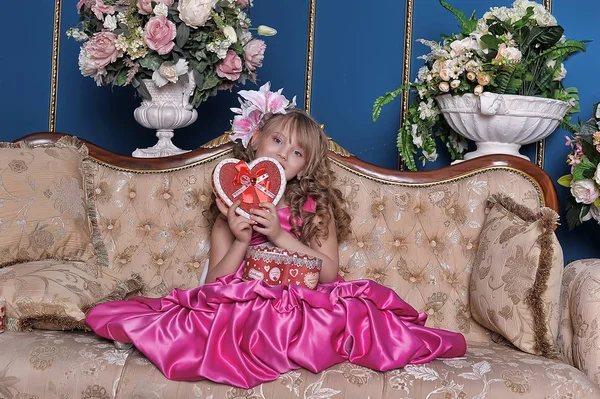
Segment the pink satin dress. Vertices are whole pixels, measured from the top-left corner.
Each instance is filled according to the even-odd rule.
[[[261,281],[246,282],[241,279],[243,263],[237,272],[220,278],[216,281],[190,290],[175,289],[163,298],[132,297],[128,300],[110,302],[98,305],[89,311],[85,321],[97,335],[117,341],[132,343],[171,380],[195,381],[205,379],[238,387],[249,388],[278,378],[280,374],[302,367],[316,373],[345,361],[380,371],[400,368],[409,363],[416,364],[425,363],[440,357],[447,358],[464,356],[467,344],[462,334],[425,327],[426,314],[418,312],[390,289],[370,280],[344,281],[340,278],[334,283],[321,284],[314,290],[296,286],[269,286]],[[289,209],[281,208],[278,213],[283,228],[289,231]],[[252,239],[252,245],[264,243],[267,237],[257,234]]]

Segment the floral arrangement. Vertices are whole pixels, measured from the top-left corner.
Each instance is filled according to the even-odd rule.
[[[241,140],[242,145],[246,148],[254,132],[261,128],[263,123],[271,116],[275,114],[285,114],[287,109],[292,108],[296,106],[296,96],[294,96],[291,102],[281,94],[284,89],[280,89],[276,92],[270,92],[270,82],[268,82],[260,87],[258,91],[252,90],[242,90],[238,92],[240,105],[240,108],[230,108],[236,114],[232,122],[232,133],[229,137],[231,141]]]
[[[567,197],[566,206],[566,219],[570,230],[588,220],[593,219],[600,223],[600,172],[599,168],[600,162],[600,109],[597,102],[594,106],[594,117],[585,123],[580,123],[576,133],[572,137],[566,136],[566,146],[572,147],[566,161],[571,167],[571,173],[562,177],[557,181],[560,185],[570,188],[571,195]]]
[[[414,155],[419,151],[423,163],[437,159],[436,136],[446,145],[452,159],[460,159],[467,147],[466,140],[453,131],[441,116],[435,100],[437,96],[445,94],[460,95],[467,93],[478,95],[485,91],[501,94],[509,94],[544,97],[566,101],[571,104],[571,108],[563,120],[562,127],[573,131],[570,121],[570,114],[579,111],[577,89],[563,87],[562,80],[567,74],[563,61],[570,55],[579,51],[585,51],[584,41],[566,40],[555,18],[540,3],[524,0],[516,0],[511,7],[493,7],[479,19],[475,19],[475,13],[469,18],[446,2],[440,0],[440,4],[456,16],[462,32],[443,37],[441,42],[420,39],[419,42],[430,47],[431,53],[418,57],[425,61],[425,65],[419,69],[416,80],[378,98],[373,106],[373,121],[377,120],[383,106],[391,101],[406,89],[416,94],[399,131],[397,142],[400,156],[411,171],[416,169]]]
[[[190,103],[196,107],[219,90],[232,88],[236,82],[256,81],[257,69],[262,66],[266,46],[264,41],[254,38],[249,30],[257,30],[258,34],[269,36],[277,32],[273,29],[264,25],[253,29],[247,13],[252,5],[252,0],[79,0],[77,7],[81,23],[67,31],[67,36],[83,42],[79,56],[79,67],[82,75],[93,77],[97,85],[126,86],[130,84],[137,89],[143,98],[151,97],[142,79],[152,79],[157,86],[161,87],[168,83],[189,83],[193,78],[195,87]]]

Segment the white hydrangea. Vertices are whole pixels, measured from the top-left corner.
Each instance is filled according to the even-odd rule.
[[[429,98],[427,102],[422,101],[419,105],[419,115],[420,119],[424,120],[435,116],[438,114],[437,110],[438,109],[434,107],[433,99]]]
[[[223,60],[226,56],[228,50],[232,43],[232,42],[226,39],[227,40],[218,40],[218,39],[213,42],[209,43],[206,47],[207,50],[217,54],[218,58]]]
[[[89,36],[82,31],[77,28],[71,28],[66,31],[67,38],[68,37],[72,38],[78,41],[84,41],[89,39]]]

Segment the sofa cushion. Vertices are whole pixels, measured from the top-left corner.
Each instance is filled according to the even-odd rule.
[[[83,261],[107,265],[106,251],[95,224],[95,211],[90,204],[91,199],[85,189],[93,179],[86,146],[74,137],[65,136],[55,144],[33,147],[23,142],[17,143],[0,143],[0,267],[26,261],[49,259],[58,259],[72,261]]]
[[[63,329],[86,328],[84,321],[85,315],[93,305],[106,301],[123,299],[126,295],[139,289],[141,284],[135,279],[128,279],[116,272],[103,267],[94,267],[82,262],[72,262],[49,260],[44,260],[13,265],[0,268],[0,297],[6,301],[6,324],[8,330],[27,330],[34,328],[63,330]]]
[[[0,335],[0,398],[28,399],[39,398],[107,399],[116,397],[119,380],[124,377],[123,372],[126,360],[132,351],[117,351],[113,343],[88,332],[76,331],[49,331],[35,330],[31,332],[6,332]]]
[[[563,268],[562,250],[554,234],[559,217],[553,210],[546,208],[534,211],[517,203],[509,197],[501,195],[494,195],[488,199],[487,214],[479,241],[479,247],[473,265],[470,288],[470,300],[471,312],[475,320],[491,330],[500,334],[516,346],[526,352],[551,357],[557,356],[556,339],[558,332],[560,286]]]

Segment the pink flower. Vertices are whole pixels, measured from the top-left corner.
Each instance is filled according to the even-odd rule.
[[[577,181],[571,181],[571,194],[574,196],[577,203],[591,204],[599,197],[599,193],[593,179],[584,179]]]
[[[156,3],[162,3],[166,5],[167,7],[171,7],[173,5],[174,1],[175,0],[141,0],[137,0],[137,6],[140,12],[140,14],[145,15],[150,15],[153,13],[153,9],[151,4],[152,2],[153,1]]]
[[[79,14],[80,14],[82,6],[86,4],[86,1],[84,0],[79,0],[79,1],[76,6],[78,13]]]
[[[237,0],[236,3],[242,9],[244,9],[248,7],[249,0]]]
[[[104,68],[111,63],[116,61],[118,57],[122,56],[123,52],[115,47],[115,42],[118,36],[113,33],[108,31],[102,31],[94,34],[90,40],[84,45],[88,60],[98,69]]]
[[[168,53],[174,48],[174,40],[176,36],[176,27],[174,23],[170,21],[164,16],[156,17],[157,16],[151,18],[146,25],[144,30],[144,42],[153,50],[157,51],[158,54],[163,55]]]
[[[104,20],[104,15],[107,14],[111,15],[115,13],[115,10],[113,6],[104,4],[104,0],[96,0],[96,3],[91,8],[92,11],[99,20]]]
[[[265,42],[261,40],[257,39],[253,39],[248,42],[244,47],[245,67],[250,71],[255,71],[257,67],[261,67],[264,58],[264,54],[266,47]]]
[[[217,65],[216,70],[217,75],[222,78],[225,78],[232,81],[236,81],[240,77],[242,70],[242,62],[239,56],[232,50],[228,50],[225,58],[221,64]]]

